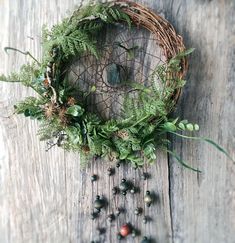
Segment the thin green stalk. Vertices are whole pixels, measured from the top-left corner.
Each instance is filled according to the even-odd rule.
[[[149,115],[147,115],[141,119],[131,126],[132,127],[134,127],[149,117]]]
[[[173,156],[178,162],[186,168],[191,170],[195,172],[202,173],[202,171],[198,169],[196,169],[190,166],[184,161],[173,151],[167,150],[167,152]]]
[[[13,83],[20,83],[22,81],[18,80],[0,80],[0,82],[4,82]]]
[[[5,47],[4,49],[7,54],[8,54],[8,50],[10,50],[15,51],[27,56],[27,55],[31,57],[38,65],[41,65],[41,63],[29,52],[28,51],[24,52],[16,48],[9,47]]]
[[[170,132],[170,131],[168,132],[183,138],[197,140],[204,141],[210,144],[216,148],[221,152],[224,154],[235,163],[235,161],[228,153],[228,152],[216,143],[210,139],[205,137],[194,137],[183,135],[180,134],[175,132]]]

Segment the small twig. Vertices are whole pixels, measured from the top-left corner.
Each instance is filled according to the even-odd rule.
[[[44,150],[47,152],[53,148],[53,147],[57,145],[57,142],[47,142],[47,148]]]
[[[47,79],[49,83],[49,87],[51,88],[53,95],[51,98],[52,103],[56,103],[57,101],[57,96],[56,92],[54,88],[51,84],[51,80],[49,76],[48,72],[46,72]]]
[[[10,119],[14,114],[7,116],[0,116],[0,118],[6,119]]]
[[[32,40],[34,40],[34,37],[28,36],[26,37]]]

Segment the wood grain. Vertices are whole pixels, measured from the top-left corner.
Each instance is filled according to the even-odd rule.
[[[12,107],[15,102],[32,92],[15,84],[0,84],[0,239],[0,243],[71,242],[85,243],[95,239],[104,242],[117,242],[116,234],[119,228],[124,222],[129,221],[136,225],[144,235],[151,236],[158,242],[191,243],[235,243],[235,200],[234,165],[222,155],[207,145],[173,138],[173,148],[190,164],[203,170],[202,174],[198,175],[182,168],[174,161],[168,158],[166,154],[159,154],[157,163],[149,168],[145,167],[144,171],[150,171],[152,178],[146,181],[139,180],[142,170],[134,170],[125,166],[118,169],[113,177],[109,177],[105,174],[109,161],[97,160],[85,169],[81,168],[79,155],[65,152],[56,148],[45,153],[45,144],[39,142],[36,135],[38,124],[22,117],[13,115],[7,118],[13,111]],[[184,0],[138,1],[152,8],[172,22],[178,31],[185,38],[187,47],[196,47],[196,51],[190,60],[191,66],[188,77],[189,81],[179,104],[178,114],[200,124],[201,128],[200,134],[210,137],[224,146],[234,157],[235,131],[234,119],[235,111],[234,93],[235,89],[235,67],[233,63],[235,50],[235,3],[231,0],[216,0],[210,1]],[[81,1],[71,0],[64,1],[56,0],[47,1],[19,0],[12,2],[5,0],[0,0],[0,44],[1,48],[0,55],[1,60],[0,73],[18,69],[21,64],[26,61],[25,57],[12,53],[8,56],[1,50],[6,45],[30,51],[40,58],[40,31],[43,24],[51,25],[56,23],[77,5],[81,5]],[[143,195],[148,188],[158,194],[159,201],[145,212],[154,220],[146,225],[142,225],[142,217],[133,216],[133,210],[139,205],[143,206]],[[135,200],[131,195],[114,197],[110,194],[112,187],[119,184],[122,178],[127,178],[143,188]],[[105,196],[111,202],[98,220],[91,221],[89,217],[96,194]],[[125,206],[129,211],[121,216],[110,225],[106,220],[107,214],[113,212],[116,206]],[[95,183],[90,183],[90,177],[94,172],[101,178]],[[97,227],[107,227],[106,234],[98,236]],[[125,242],[141,242],[139,237],[134,240],[130,238]]]
[[[4,222],[1,227],[3,242],[89,242],[94,239],[103,242],[116,242],[119,229],[122,224],[130,222],[144,234],[162,242],[170,242],[171,229],[170,218],[170,207],[168,193],[168,167],[166,154],[160,154],[158,163],[150,169],[152,178],[146,182],[140,180],[141,170],[134,171],[126,166],[116,170],[116,174],[110,179],[106,174],[109,161],[94,161],[91,166],[84,169],[80,167],[78,154],[65,153],[58,149],[53,149],[48,153],[44,152],[44,144],[39,143],[36,133],[38,124],[17,116],[13,116],[8,119],[1,118],[2,141],[7,141],[7,145],[2,142],[2,149],[6,155],[2,160],[2,184],[1,211],[5,211]],[[36,4],[32,1],[20,1],[10,6],[7,1],[3,1],[7,16],[1,11],[2,17],[7,22],[4,34],[8,36],[8,40],[2,40],[2,46],[7,45],[30,51],[40,58],[40,31],[42,24],[51,25],[58,22],[66,14],[66,10],[73,10],[75,2],[70,1],[64,2],[50,1],[49,5],[42,1]],[[1,106],[2,115],[7,116],[11,111],[12,104],[31,92],[15,84],[8,86],[1,84],[4,91],[1,95],[2,99]],[[150,209],[144,208],[144,213],[152,217],[152,222],[143,226],[142,219],[143,215],[138,217],[134,215],[134,208],[144,206],[143,197],[147,189],[156,191],[160,200]],[[113,186],[118,186],[122,178],[130,179],[137,187],[140,183],[141,192],[135,197],[129,195],[112,197],[111,190]],[[97,194],[106,197],[109,202],[108,206],[97,220],[91,221],[92,204]],[[12,53],[7,57],[1,52],[1,56],[6,64],[5,71],[9,72],[12,67],[17,69],[25,59],[17,54]],[[118,206],[126,208],[127,212],[122,215],[110,225],[106,219],[108,214],[113,213]],[[99,175],[99,181],[92,184],[89,177],[94,173]],[[104,227],[108,230],[104,235],[99,236],[96,227]],[[140,236],[135,240],[129,237],[128,242],[140,242]]]
[[[189,81],[179,104],[179,114],[188,119],[201,124],[200,136],[209,137],[223,146],[235,157],[235,125],[233,121],[235,114],[235,78],[234,58],[235,38],[235,20],[232,16],[235,12],[235,1],[188,1],[183,4],[179,1],[172,1],[172,15],[170,19],[178,28],[185,38],[187,46],[194,46],[196,50],[190,61]],[[190,165],[200,168],[203,172],[200,176],[180,168],[171,158],[170,165],[170,193],[172,213],[173,237],[175,243],[188,242],[235,242],[235,203],[234,164],[209,145],[174,138],[174,148]]]

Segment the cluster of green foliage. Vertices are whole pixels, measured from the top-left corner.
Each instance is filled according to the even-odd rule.
[[[196,124],[192,124],[185,120],[181,121],[177,119],[171,120],[168,116],[175,104],[172,95],[176,90],[183,87],[186,82],[175,75],[181,68],[181,60],[191,53],[192,49],[180,53],[165,64],[157,67],[150,80],[152,86],[148,88],[136,83],[131,84],[138,92],[138,102],[127,96],[124,103],[123,119],[113,119],[106,121],[95,114],[87,112],[86,108],[83,103],[79,103],[74,97],[74,87],[69,86],[66,77],[62,72],[64,65],[73,57],[89,52],[99,58],[96,35],[107,25],[111,25],[117,22],[125,23],[131,26],[131,20],[121,7],[114,4],[94,4],[73,13],[71,18],[64,19],[62,23],[54,26],[51,30],[43,28],[43,57],[40,63],[35,58],[32,64],[23,65],[19,73],[13,73],[9,77],[1,76],[2,81],[20,81],[24,86],[30,87],[38,93],[38,97],[29,97],[15,105],[15,112],[39,120],[41,124],[38,134],[42,140],[50,140],[67,150],[78,151],[87,156],[105,156],[129,162],[135,166],[142,166],[145,160],[152,162],[156,161],[156,148],[161,148],[166,150],[171,154],[181,163],[188,168],[192,168],[185,164],[174,152],[167,149],[170,142],[167,138],[168,133],[177,134],[182,131],[198,131],[200,127]],[[49,64],[54,70],[53,82],[49,85],[45,73]],[[161,80],[162,86],[156,86],[155,77]],[[23,54],[32,56],[29,52],[23,53]],[[17,49],[7,48],[17,51]]]

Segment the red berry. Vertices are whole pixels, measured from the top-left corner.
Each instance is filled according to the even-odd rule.
[[[131,233],[131,230],[129,225],[127,224],[126,224],[122,226],[120,230],[120,234],[124,237],[125,237]]]

